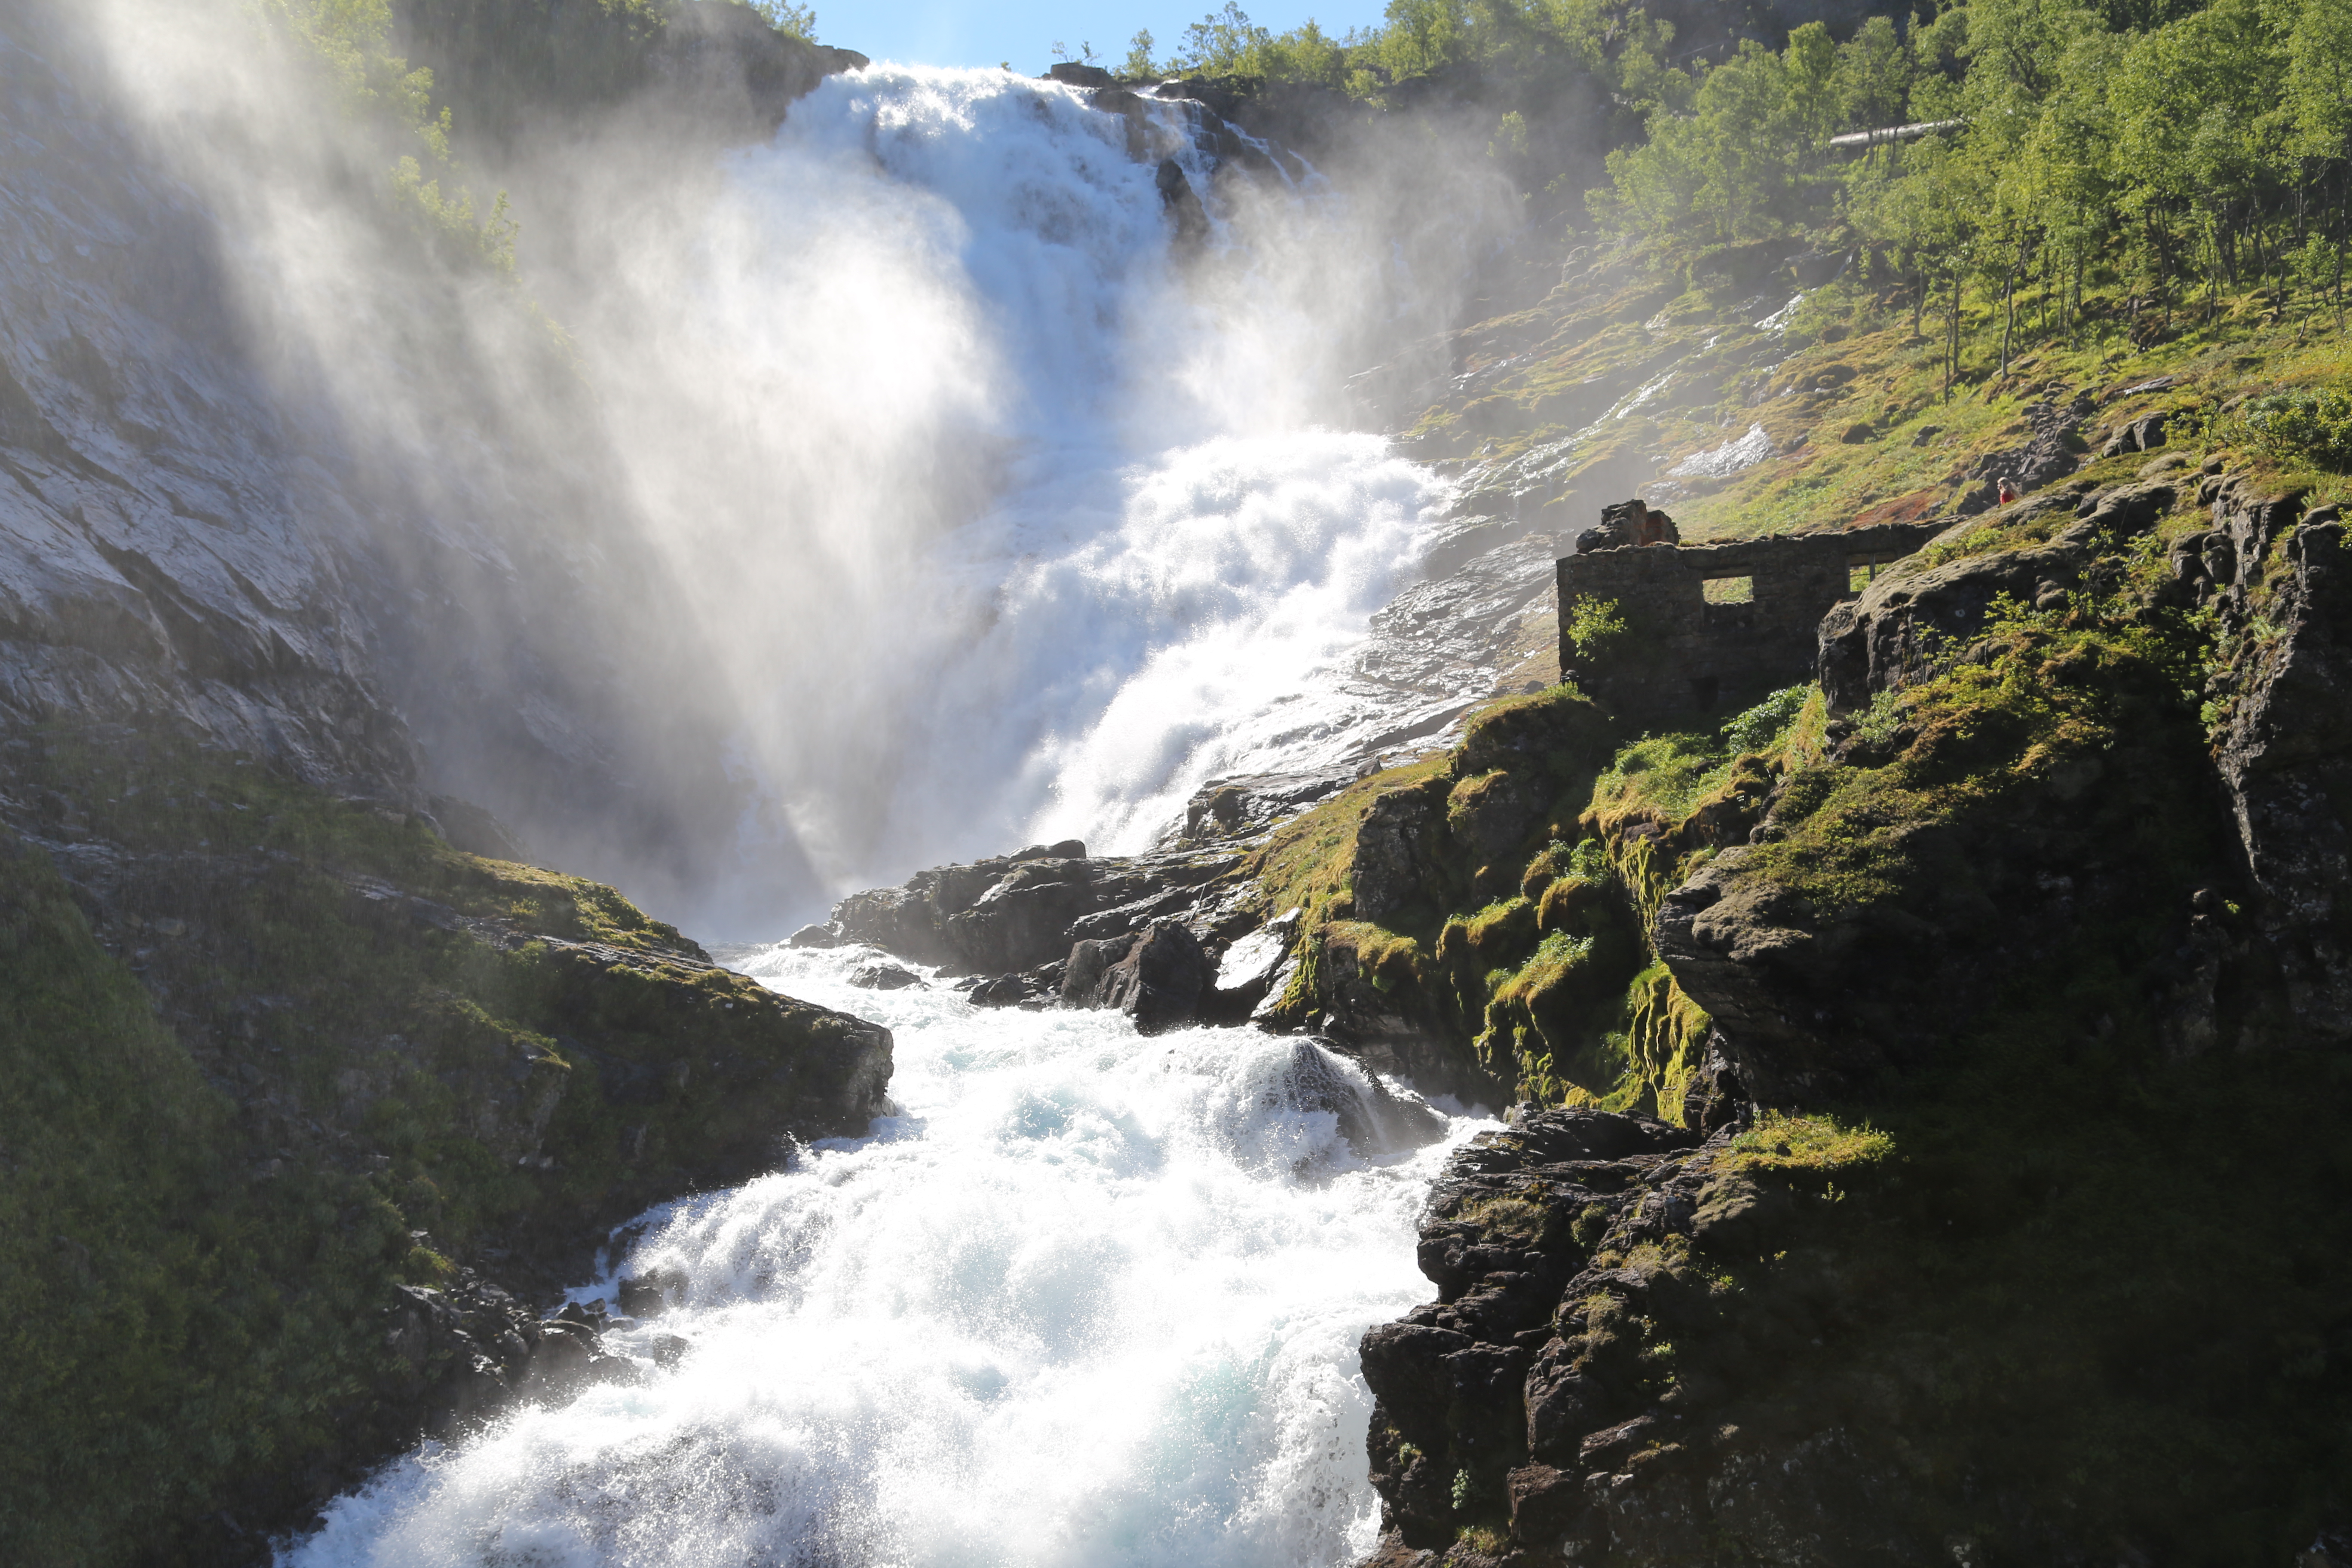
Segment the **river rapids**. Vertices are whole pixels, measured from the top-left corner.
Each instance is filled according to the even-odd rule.
[[[1257,1031],[1194,1029],[1143,1038],[1118,1014],[977,1010],[940,983],[880,994],[847,984],[858,955],[741,949],[734,961],[776,989],[871,1017],[896,1031],[895,1115],[746,1186],[661,1208],[617,1236],[606,1276],[574,1293],[618,1303],[617,1279],[660,1270],[683,1282],[683,1303],[612,1335],[644,1379],[507,1413],[485,1431],[412,1453],[329,1508],[322,1529],[280,1551],[288,1568],[921,1564],[932,1568],[1345,1564],[1375,1541],[1357,1339],[1427,1293],[1413,1264],[1414,1216],[1444,1153],[1482,1121],[1448,1103],[1436,1143],[1390,1147],[1372,1119],[1346,1113],[1378,1093],[1353,1064]],[[828,659],[856,666],[866,721],[892,726],[892,771],[853,804],[822,771],[776,780],[853,866],[871,866],[873,844],[972,854],[1072,833],[1107,850],[1147,845],[1206,777],[1328,762],[1387,719],[1327,679],[1412,569],[1444,487],[1375,437],[1318,428],[1270,371],[1315,325],[1219,224],[1223,257],[1187,281],[1149,161],[1129,156],[1124,123],[1068,89],[990,73],[878,68],[826,81],[766,148],[734,156],[729,230],[706,247],[677,296],[681,341],[824,367],[835,334],[929,367],[911,382],[842,387],[808,418],[892,421],[999,465],[995,499],[908,568],[893,615],[859,624],[776,678],[780,701],[812,735],[842,721],[821,690]],[[1197,182],[1208,173],[1172,103],[1151,124]],[[1295,160],[1276,201],[1333,201]]]

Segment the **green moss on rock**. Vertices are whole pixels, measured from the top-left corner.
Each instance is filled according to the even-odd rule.
[[[14,1288],[0,1432],[0,1558],[34,1564],[167,1561],[227,1552],[223,1510],[250,1524],[293,1524],[320,1489],[417,1437],[425,1412],[405,1398],[381,1326],[396,1284],[435,1281],[467,1261],[530,1293],[580,1275],[606,1229],[653,1202],[773,1167],[785,1137],[860,1132],[880,1108],[890,1059],[887,1031],[766,992],[595,883],[453,851],[425,821],[370,802],[339,800],[247,760],[171,741],[58,731],[0,744],[0,1269]]]

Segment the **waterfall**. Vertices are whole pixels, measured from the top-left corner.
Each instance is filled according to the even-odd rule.
[[[881,65],[823,80],[765,141],[721,152],[674,124],[615,110],[459,171],[480,196],[511,180],[523,222],[510,282],[442,265],[352,174],[384,155],[299,58],[261,47],[230,0],[91,0],[121,109],[160,177],[201,207],[220,255],[217,310],[280,440],[227,478],[314,527],[321,606],[341,616],[425,754],[429,785],[507,815],[538,857],[614,882],[666,917],[706,933],[754,941],[820,915],[843,892],[1041,838],[1082,837],[1099,852],[1148,845],[1209,777],[1341,761],[1393,720],[1341,677],[1371,615],[1412,580],[1448,487],[1373,436],[1339,428],[1347,374],[1444,323],[1449,287],[1493,220],[1477,175],[1439,180],[1428,150],[1335,185],[1289,153],[1236,179],[1196,146],[1194,104],[1153,99],[1115,114],[1076,89],[1007,73]],[[1181,237],[1159,186],[1167,160],[1206,198],[1208,233]],[[152,323],[112,300],[104,331],[136,344]],[[172,435],[194,451],[219,445],[194,416]],[[239,548],[192,531],[189,560]]]
[[[843,893],[939,862],[1074,835],[1103,852],[1149,844],[1210,776],[1339,761],[1395,720],[1341,677],[1369,620],[1415,573],[1448,486],[1376,437],[1339,427],[1332,400],[1377,344],[1425,336],[1446,314],[1415,279],[1476,240],[1442,203],[1400,225],[1398,191],[1331,185],[1294,156],[1255,179],[1214,179],[1181,102],[1107,113],[1075,89],[995,73],[879,66],[823,81],[762,143],[719,153],[710,125],[608,103],[527,144],[459,141],[469,165],[392,163],[435,149],[299,42],[306,18],[364,24],[375,7],[248,6],[236,0],[83,0],[53,30],[89,83],[9,121],[45,148],[13,211],[73,210],[0,260],[45,397],[108,464],[79,467],[137,514],[55,510],[59,562],[115,533],[172,616],[247,631],[259,668],[308,660],[350,700],[321,728],[382,727],[387,757],[419,759],[420,784],[509,815],[535,860],[601,878],[699,934],[775,938]],[[855,955],[761,950],[741,960],[776,988],[870,1016],[897,1032],[896,1114],[752,1183],[644,1215],[578,1294],[619,1302],[619,1279],[658,1270],[678,1300],[611,1337],[640,1375],[524,1405],[392,1462],[279,1555],[305,1564],[1340,1564],[1373,1541],[1358,1337],[1419,1299],[1413,1219],[1444,1149],[1479,1121],[1462,1106],[1426,1107],[1314,1044],[1236,1029],[1140,1037],[1116,1013],[982,1011],[938,984],[880,994],[848,984]],[[480,199],[511,182],[523,226],[510,273],[443,201],[462,176]],[[272,710],[213,720],[251,695],[225,678],[187,707],[193,727],[269,741]],[[1206,234],[1171,222],[1169,161],[1206,200]]]
[[[1083,91],[1003,73],[882,66],[828,80],[798,105],[772,144],[736,154],[690,248],[629,248],[617,281],[585,302],[581,342],[624,345],[595,379],[614,390],[615,445],[713,638],[714,676],[733,689],[750,756],[838,889],[1040,838],[1082,837],[1098,851],[1142,848],[1210,776],[1330,761],[1371,718],[1327,679],[1378,607],[1410,577],[1440,485],[1374,438],[1318,426],[1321,399],[1339,384],[1346,326],[1384,283],[1343,260],[1350,201],[1312,178],[1264,178],[1213,203],[1220,230],[1196,253],[1179,247],[1154,178],[1161,152],[1210,188],[1181,102],[1150,105],[1153,145],[1133,157],[1127,119],[1089,107]],[[791,531],[740,501],[763,485],[744,465],[774,465]],[[659,310],[669,335],[649,350],[635,322]]]
[[[1340,1565],[1370,1549],[1378,1522],[1363,1446],[1370,1400],[1356,1371],[1357,1338],[1426,1294],[1413,1264],[1413,1217],[1443,1153],[1480,1123],[1456,1115],[1418,1152],[1385,1130],[1433,1115],[1312,1044],[1235,1029],[1139,1037],[1115,1014],[975,1010],[944,987],[860,993],[845,983],[857,957],[770,950],[747,966],[781,989],[872,1016],[898,1031],[898,1113],[863,1140],[826,1142],[750,1185],[658,1210],[635,1228],[615,1269],[668,1278],[678,1304],[610,1338],[640,1359],[644,1381],[511,1412],[478,1436],[420,1450],[330,1507],[324,1529],[278,1559],[289,1568],[798,1564],[1075,1568]],[[615,1300],[611,1278],[574,1294]]]

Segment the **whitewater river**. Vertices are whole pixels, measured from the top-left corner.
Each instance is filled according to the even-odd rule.
[[[1250,1030],[1191,1030],[1144,1038],[1114,1014],[975,1010],[944,987],[872,993],[845,984],[855,957],[773,951],[744,965],[775,987],[878,1019],[897,1031],[896,1106],[867,1139],[821,1143],[782,1173],[657,1214],[617,1270],[676,1269],[688,1280],[688,1303],[614,1339],[646,1357],[643,1386],[595,1388],[563,1406],[521,1408],[478,1437],[417,1453],[331,1508],[326,1530],[280,1559],[303,1566],[903,1564],[1080,1567],[1342,1564],[1371,1546],[1378,1519],[1363,1447],[1370,1401],[1355,1360],[1360,1332],[1429,1295],[1413,1264],[1413,1218],[1445,1150],[1486,1122],[1451,1114],[1444,1139],[1417,1152],[1350,1148],[1332,1110],[1300,1108],[1292,1042]],[[649,1354],[660,1334],[692,1347],[666,1371]]]
[[[746,775],[763,780],[839,887],[892,880],[922,865],[1079,833],[1098,851],[1147,845],[1215,774],[1330,762],[1394,717],[1332,680],[1378,607],[1410,581],[1446,486],[1375,437],[1315,424],[1325,305],[1360,282],[1296,250],[1345,205],[1311,179],[1263,188],[1258,216],[1222,210],[1209,253],[1177,256],[1150,162],[1129,156],[1125,123],[1068,90],[997,74],[880,67],[824,83],[769,146],[733,155],[728,190],[682,257],[654,269],[630,310],[663,317],[676,366],[594,366],[624,416],[613,437],[648,496],[709,497],[669,538],[704,594],[714,682],[743,693]],[[1250,1029],[1139,1037],[1116,1014],[976,1011],[942,985],[881,994],[847,985],[849,957],[757,948],[737,961],[776,989],[874,1018],[896,1031],[895,1115],[746,1186],[656,1214],[592,1295],[624,1274],[669,1268],[688,1280],[686,1304],[615,1337],[645,1361],[646,1382],[509,1413],[489,1430],[395,1463],[280,1560],[330,1565],[1342,1565],[1374,1542],[1359,1337],[1429,1294],[1414,1266],[1414,1218],[1445,1149],[1482,1123],[1450,1105],[1437,1143],[1387,1149],[1301,1091],[1302,1075],[1371,1088],[1354,1068]],[[633,386],[682,397],[699,377],[728,394],[723,425],[795,482],[798,535],[730,525],[723,459],[625,402]],[[979,508],[942,532],[905,531],[959,464],[995,476]],[[584,353],[628,330],[583,317]],[[1163,105],[1154,132],[1181,133],[1182,110]],[[792,465],[821,447],[830,481]],[[1197,182],[1205,161],[1171,142]]]

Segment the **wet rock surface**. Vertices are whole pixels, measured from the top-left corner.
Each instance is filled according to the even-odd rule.
[[[1439,1298],[1364,1335],[1361,1365],[1377,1399],[1370,1436],[1374,1482],[1387,1508],[1382,1563],[1445,1552],[1469,1521],[1500,1522],[1510,1563],[1553,1564],[1600,1552],[1635,1562],[1649,1549],[1683,1560],[1731,1500],[1717,1490],[1695,1496],[1698,1457],[1716,1468],[1741,1451],[1738,1435],[1703,1415],[1705,1377],[1665,1377],[1643,1320],[1689,1329],[1711,1318],[1707,1287],[1687,1264],[1693,1244],[1765,1245],[1789,1196],[1717,1168],[1727,1132],[1711,1140],[1641,1116],[1517,1107],[1505,1131],[1479,1135],[1454,1156],[1434,1188],[1420,1233],[1418,1261]],[[1801,1473],[1769,1479],[1747,1507],[1768,1517],[1807,1483]]]
[[[394,1361],[393,1387],[401,1399],[421,1414],[423,1434],[444,1440],[457,1437],[518,1398],[542,1400],[566,1397],[595,1383],[634,1384],[644,1380],[645,1369],[637,1360],[609,1348],[604,1335],[615,1325],[600,1303],[585,1307],[572,1303],[541,1317],[496,1285],[466,1269],[446,1289],[404,1285],[385,1314],[384,1344]]]

